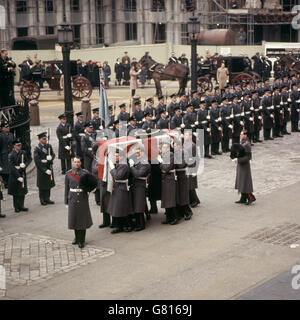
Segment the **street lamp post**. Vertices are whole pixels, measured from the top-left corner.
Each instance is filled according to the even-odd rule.
[[[71,27],[68,23],[65,22],[60,25],[62,27],[58,31],[58,44],[62,47],[63,63],[64,87],[64,93],[65,111],[67,122],[73,126],[73,102],[72,97],[71,78],[71,74],[70,55],[71,47],[73,44],[73,31]]]
[[[197,40],[196,35],[200,30],[200,23],[197,17],[193,15],[193,16],[189,18],[188,27],[188,31],[190,35],[191,45],[191,91],[197,91]]]

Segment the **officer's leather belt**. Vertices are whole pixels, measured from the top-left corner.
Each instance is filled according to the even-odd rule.
[[[171,170],[167,172],[166,171],[162,171],[163,174],[166,174],[175,173],[175,169],[173,170]]]
[[[140,180],[147,181],[148,177],[137,177],[136,179]]]
[[[72,192],[74,192],[78,193],[83,192],[83,189],[72,189],[70,188],[71,193]]]
[[[242,115],[240,114],[235,114],[236,117],[240,117]]]
[[[251,112],[252,111],[249,111],[245,112],[245,114],[250,114]]]
[[[128,183],[128,179],[124,180],[114,180],[115,182],[120,183]]]
[[[46,163],[49,162],[45,159],[41,160],[42,163]]]
[[[18,171],[20,168],[20,166],[15,166],[15,167]]]

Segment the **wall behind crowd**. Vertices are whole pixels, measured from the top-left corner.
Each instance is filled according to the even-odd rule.
[[[165,43],[163,44],[140,45],[132,46],[124,46],[100,48],[94,48],[75,50],[71,51],[71,60],[81,59],[82,61],[86,61],[90,60],[103,63],[104,61],[108,61],[108,63],[111,67],[112,72],[111,81],[115,81],[114,65],[118,57],[121,58],[126,50],[131,58],[135,57],[139,60],[147,50],[155,61],[166,64],[173,50],[178,58],[182,53],[186,53],[188,59],[190,60],[191,48],[189,45],[174,45],[170,43]],[[199,55],[205,56],[205,50],[209,49],[211,56],[216,52],[221,53],[224,48],[229,48],[232,55],[246,54],[251,58],[257,52],[262,52],[262,46],[204,46],[197,46],[197,51]],[[30,55],[33,60],[33,54],[38,53],[38,58],[43,61],[52,60],[62,60],[62,55],[60,51],[56,50],[48,50],[22,51],[16,50],[18,51],[9,51],[9,54],[18,65],[25,59],[27,55]],[[18,80],[18,73],[16,77],[16,83]]]

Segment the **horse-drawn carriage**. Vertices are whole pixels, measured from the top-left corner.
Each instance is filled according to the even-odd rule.
[[[58,60],[53,61],[43,61],[41,77],[43,82],[45,81],[48,83],[50,90],[61,91],[63,86],[63,71],[63,62]],[[71,64],[72,93],[73,99],[80,100],[84,97],[90,97],[92,93],[92,86],[90,82],[87,78],[81,76],[77,76],[77,70],[76,61],[74,60],[70,62]],[[36,100],[39,98],[41,89],[39,85],[35,82],[21,79],[20,95],[23,100]]]
[[[216,58],[212,58],[205,66],[205,74],[197,79],[199,90],[201,93],[207,88],[211,90],[213,87],[212,80],[217,78],[217,70],[221,65],[223,61],[229,72],[229,82],[232,86],[236,83],[241,83],[243,88],[247,82],[254,83],[261,79],[259,75],[251,70],[251,62],[249,58],[245,56],[219,56]]]

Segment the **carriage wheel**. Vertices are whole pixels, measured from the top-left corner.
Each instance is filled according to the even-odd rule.
[[[250,82],[252,86],[253,84],[254,86],[255,82],[254,76],[251,75],[247,73],[242,73],[238,75],[233,79],[233,84],[234,84],[239,82],[241,84],[241,88],[244,89],[246,87],[246,83],[249,82]]]
[[[92,93],[92,87],[90,82],[87,78],[83,77],[78,77],[73,80],[72,93],[72,95],[75,100],[80,100],[84,97],[90,97]]]
[[[257,73],[252,71],[248,73],[253,76],[255,82],[260,81],[258,80],[262,80],[261,76]]]
[[[38,99],[40,95],[40,87],[35,83],[33,83],[28,81],[23,83],[20,89],[20,95],[23,100],[27,100],[26,99],[30,101],[33,100],[38,100]]]
[[[197,79],[197,83],[199,90],[199,92],[203,93],[206,89],[212,90],[213,86],[211,80],[207,77],[200,77]]]

